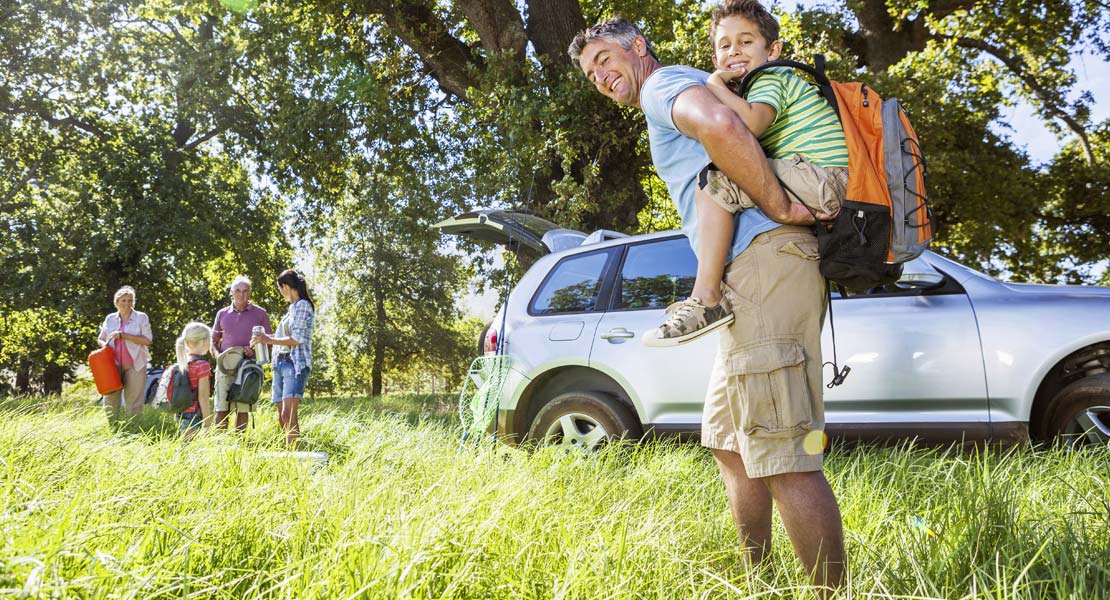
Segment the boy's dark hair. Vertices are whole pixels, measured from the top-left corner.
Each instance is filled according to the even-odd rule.
[[[626,49],[631,49],[633,40],[638,36],[643,37],[650,55],[658,60],[649,42],[640,29],[634,24],[618,15],[600,22],[578,33],[572,41],[568,48],[568,54],[571,60],[577,65],[583,48],[590,42],[597,39],[601,39],[615,43]]]
[[[747,19],[755,23],[758,29],[765,39],[767,46],[779,39],[780,26],[778,22],[758,0],[727,0],[724,4],[716,7],[712,10],[709,31],[711,45],[715,48],[715,36],[719,22],[726,18],[737,16]]]

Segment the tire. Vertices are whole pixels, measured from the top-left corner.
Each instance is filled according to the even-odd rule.
[[[632,409],[604,393],[573,391],[557,396],[545,404],[533,420],[526,439],[542,445],[557,445],[569,448],[577,448],[589,451],[595,450],[608,443],[622,439],[637,440],[642,436],[642,427]]]
[[[1089,444],[1098,444],[1105,445],[1110,442],[1110,374],[1099,374],[1085,377],[1066,386],[1055,396],[1050,404],[1047,432],[1049,440],[1071,447],[1077,447]]]

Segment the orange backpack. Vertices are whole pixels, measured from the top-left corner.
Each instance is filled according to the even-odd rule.
[[[902,272],[902,264],[917,257],[928,247],[933,235],[932,218],[925,189],[925,160],[917,137],[902,106],[897,99],[883,100],[863,83],[842,83],[829,80],[825,73],[823,56],[817,54],[814,67],[793,61],[772,61],[759,66],[744,76],[739,95],[744,96],[757,74],[774,67],[787,67],[804,71],[812,76],[821,94],[833,108],[842,124],[849,156],[847,192],[842,210],[830,226],[817,228],[822,274],[831,281],[851,290],[866,290],[897,281]]]

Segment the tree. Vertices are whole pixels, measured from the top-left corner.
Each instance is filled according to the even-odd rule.
[[[1108,248],[1099,240],[1092,246],[1056,245],[1071,231],[1089,231],[1099,223],[1090,216],[1105,213],[1107,200],[1085,194],[1084,210],[1065,213],[1050,207],[1075,202],[1068,195],[1102,186],[1104,155],[1089,117],[1089,94],[1070,100],[1075,81],[1068,59],[1076,52],[1093,52],[1108,58],[1110,14],[1100,2],[1080,0],[986,2],[981,0],[857,0],[780,15],[789,55],[805,59],[819,51],[829,56],[832,73],[840,79],[865,81],[883,94],[901,97],[909,107],[928,154],[933,204],[939,225],[938,246],[993,273],[1035,280],[1077,278],[1056,260],[1061,256],[1106,256]],[[655,186],[639,115],[596,94],[565,56],[565,46],[580,27],[618,12],[637,19],[665,63],[710,68],[706,36],[708,7],[699,2],[645,4],[608,0],[509,3],[505,0],[471,0],[449,3],[417,0],[378,2],[320,2],[315,12],[350,49],[359,49],[390,69],[369,65],[379,84],[399,89],[426,87],[440,99],[431,112],[449,111],[448,122],[432,118],[414,129],[437,137],[457,169],[447,196],[460,205],[482,202],[533,208],[550,219],[569,226],[631,230],[669,222],[673,216],[653,202]],[[1072,140],[1078,152],[1067,151],[1058,159],[1070,163],[1078,155],[1086,168],[1041,169],[995,130],[1006,125],[1000,108],[1019,99],[1029,100],[1047,122]],[[388,121],[393,109],[385,102],[379,116]]]
[[[97,329],[118,286],[129,284],[138,289],[138,308],[150,314],[155,336],[153,351],[156,361],[168,361],[176,335],[187,320],[209,321],[216,308],[227,301],[226,284],[241,271],[267,282],[289,262],[290,251],[279,226],[283,207],[267,191],[253,188],[246,169],[215,139],[229,136],[243,121],[229,101],[234,91],[221,83],[226,50],[214,43],[213,19],[170,11],[161,14],[153,3],[91,1],[76,4],[43,1],[6,7],[0,14],[0,56],[6,76],[0,84],[0,169],[4,235],[11,241],[0,248],[6,269],[0,281],[0,309],[3,313],[35,315],[38,322],[82,334],[65,337],[64,344],[19,345],[14,338],[0,340],[7,348],[23,348],[0,366],[15,372],[23,392],[35,387],[28,373],[42,373],[41,390],[53,392],[96,342],[88,333]],[[258,290],[262,302],[277,297],[270,285]]]
[[[334,222],[317,256],[322,280],[329,282],[333,317],[324,327],[325,351],[332,369],[331,378],[345,388],[364,390],[372,395],[381,395],[387,372],[410,370],[415,363],[459,366],[455,361],[472,353],[473,339],[465,340],[456,325],[461,317],[454,303],[464,281],[456,257],[442,255],[435,238],[427,233],[433,220],[427,210],[431,199],[417,187],[385,181],[383,175],[371,172],[352,176],[364,178],[356,188],[363,191],[334,208]]]
[[[0,339],[6,357],[1,364],[26,388],[56,389],[65,374],[44,365],[81,363],[116,287],[127,282],[138,287],[140,309],[152,313],[156,358],[166,361],[173,337],[187,319],[207,319],[226,299],[223,287],[238,271],[252,275],[262,305],[276,306],[276,292],[266,283],[292,260],[290,237],[319,255],[325,280],[338,286],[334,334],[345,333],[326,368],[369,360],[370,390],[379,389],[390,370],[415,361],[449,360],[435,348],[450,338],[454,292],[464,271],[427,225],[448,215],[480,205],[531,209],[564,226],[633,231],[672,227],[676,216],[652,168],[641,116],[595,93],[564,50],[580,28],[617,12],[636,18],[664,62],[708,68],[707,11],[701,0],[645,4],[626,0],[396,0],[277,2],[130,0],[36,0],[0,5],[0,222],[6,243],[0,246],[0,312],[21,315]],[[1090,97],[1078,93],[1068,60],[1080,51],[1110,57],[1110,14],[1098,0],[985,2],[976,0],[856,0],[780,15],[789,55],[803,59],[822,51],[837,79],[861,80],[906,102],[929,159],[930,189],[939,226],[936,246],[995,273],[1036,281],[1093,281],[1096,263],[1110,253],[1107,239],[1109,124],[1090,121]],[[1007,139],[1001,107],[1018,99],[1029,100],[1069,143],[1050,164],[1035,165]],[[33,345],[22,332],[64,323],[78,335]]]

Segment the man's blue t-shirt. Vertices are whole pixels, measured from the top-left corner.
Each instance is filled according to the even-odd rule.
[[[674,99],[690,86],[706,84],[709,74],[693,68],[682,66],[667,66],[654,71],[648,78],[640,91],[640,103],[647,121],[652,160],[661,179],[665,182],[682,221],[682,228],[695,252],[699,251],[697,237],[697,218],[694,198],[698,175],[703,168],[711,162],[702,144],[697,140],[683,135],[674,125],[671,114]],[[780,226],[757,208],[743,210],[735,220],[736,225],[728,262],[745,250],[755,236]]]

